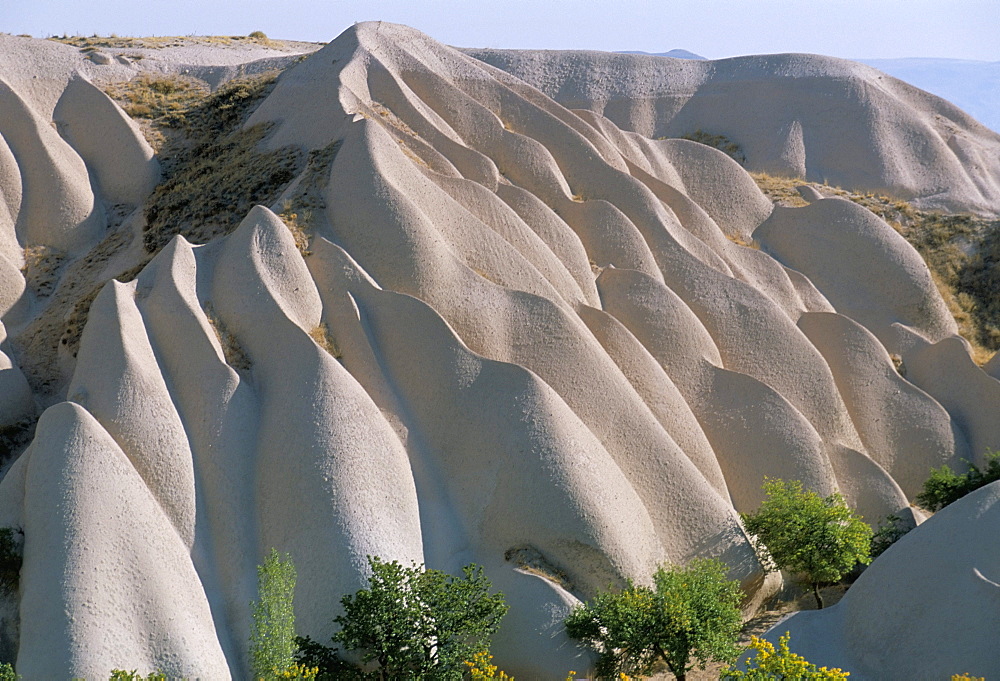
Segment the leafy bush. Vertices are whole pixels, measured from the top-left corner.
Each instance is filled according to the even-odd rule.
[[[768,641],[752,636],[749,650],[754,650],[756,654],[745,662],[746,671],[730,668],[722,673],[719,681],[771,681],[777,679],[786,679],[800,681],[834,681],[846,679],[850,674],[838,668],[817,667],[800,656],[791,652],[787,646],[791,635],[787,632],[779,640],[778,650]]]
[[[823,607],[823,601],[819,592],[819,584],[838,581],[856,565],[869,563],[872,531],[846,504],[838,493],[822,498],[813,491],[803,490],[801,482],[766,478],[763,487],[767,498],[755,514],[741,514],[747,530],[753,535],[753,541],[766,570],[782,569],[803,576],[806,583],[811,585],[818,609]]]
[[[259,600],[251,604],[253,621],[251,628],[250,647],[251,665],[255,679],[298,678],[281,675],[294,666],[295,642],[293,598],[296,579],[296,571],[289,555],[280,556],[274,548],[257,569]]]
[[[344,614],[333,619],[341,628],[332,638],[347,650],[360,651],[363,664],[377,663],[377,669],[365,677],[396,680],[423,679],[463,679],[466,663],[480,652],[488,652],[490,638],[497,630],[507,608],[502,594],[489,595],[491,584],[478,565],[467,565],[461,578],[420,566],[404,567],[395,561],[389,562],[370,556],[368,560],[371,571],[368,588],[343,597]],[[299,640],[301,661],[324,663],[321,673],[331,673],[344,666],[336,651],[306,638]]]
[[[9,663],[0,663],[0,681],[19,681],[22,677],[16,673],[13,666]]]
[[[621,593],[600,593],[591,601],[576,607],[565,621],[566,633],[599,653],[597,672],[601,678],[616,677],[622,674],[649,675],[658,663],[664,663],[679,680],[684,681],[686,674],[698,664],[702,669],[709,660],[732,662],[740,652],[736,642],[741,624],[739,605],[742,595],[736,582],[726,579],[726,566],[717,560],[694,560],[686,567],[659,567],[654,576],[654,589],[629,582]]]
[[[923,490],[916,498],[917,503],[924,508],[935,512],[975,490],[1000,479],[1000,452],[987,451],[985,456],[986,464],[984,469],[980,470],[976,465],[964,460],[968,468],[964,474],[956,474],[946,465],[931,470],[930,476],[923,485]]]
[[[322,644],[307,637],[296,637],[295,642],[297,649],[295,656],[298,665],[317,670],[316,681],[339,681],[360,680],[365,678],[365,674],[347,661],[339,656],[337,649]]]

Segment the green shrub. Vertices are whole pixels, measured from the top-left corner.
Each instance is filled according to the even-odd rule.
[[[282,671],[294,666],[295,641],[293,601],[296,578],[296,571],[289,555],[282,556],[273,548],[262,564],[257,567],[259,600],[251,604],[253,620],[251,630],[250,644],[251,665],[255,679],[267,679],[282,678]]]
[[[733,662],[739,653],[736,643],[742,619],[739,607],[742,595],[736,582],[727,579],[725,564],[715,560],[694,560],[686,567],[659,567],[654,576],[655,589],[629,583],[620,593],[603,593],[574,609],[565,621],[566,633],[599,653],[597,672],[602,679],[621,675],[649,675],[657,664],[664,663],[679,680],[684,681],[686,673],[698,665],[703,669],[709,660]]]
[[[340,657],[336,648],[324,645],[307,636],[303,637],[296,637],[295,642],[297,649],[295,655],[296,661],[299,665],[317,670],[316,681],[344,681],[365,679],[365,675],[353,665]]]
[[[478,565],[467,565],[460,578],[414,565],[408,568],[395,561],[386,563],[377,557],[368,557],[371,572],[368,588],[343,598],[344,615],[336,617],[333,621],[341,627],[332,639],[348,650],[360,651],[363,664],[378,663],[374,678],[399,680],[418,679],[462,679],[466,670],[465,662],[481,651],[489,651],[489,641],[507,610],[502,594],[489,595],[490,583]]]
[[[16,673],[13,666],[9,663],[0,663],[0,681],[19,681],[22,677]]]
[[[807,584],[811,585],[818,609],[824,606],[819,590],[819,584],[837,582],[859,563],[866,564],[870,562],[872,531],[846,504],[838,493],[824,498],[812,491],[803,489],[801,482],[766,478],[763,487],[767,498],[756,513],[741,515],[765,568],[769,570],[782,569],[801,576]]]
[[[985,455],[986,466],[982,471],[975,465],[963,459],[967,466],[967,471],[962,474],[956,474],[946,465],[936,469],[932,469],[929,477],[923,485],[923,490],[916,498],[916,502],[923,508],[935,512],[975,490],[1000,479],[1000,452],[987,451]]]
[[[768,641],[752,636],[749,650],[755,651],[755,655],[745,662],[746,671],[730,668],[721,674],[720,681],[772,681],[778,679],[801,681],[843,681],[851,674],[838,668],[817,667],[800,656],[790,651],[788,645],[791,635],[787,632],[779,640],[778,650]]]

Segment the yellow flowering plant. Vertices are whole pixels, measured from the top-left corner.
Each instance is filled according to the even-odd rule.
[[[486,651],[480,651],[474,655],[472,661],[465,661],[465,665],[469,668],[469,672],[471,681],[488,681],[495,680],[514,681],[514,677],[500,671],[496,665],[490,664],[493,657]]]
[[[790,633],[786,632],[784,636],[780,637],[777,650],[769,641],[752,636],[748,650],[754,650],[756,654],[745,662],[746,672],[732,667],[721,674],[720,681],[770,681],[774,679],[786,679],[800,681],[843,681],[851,674],[838,668],[817,667],[801,656],[791,652],[789,648]]]

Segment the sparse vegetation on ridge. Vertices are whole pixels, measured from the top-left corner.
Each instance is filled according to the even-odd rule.
[[[255,44],[274,49],[281,49],[285,47],[284,41],[270,39],[262,31],[255,31],[246,36],[172,36],[120,37],[113,34],[106,37],[96,35],[86,36],[48,36],[48,40],[84,48],[135,49],[161,49],[191,45],[228,45]]]
[[[933,280],[955,320],[963,337],[970,343],[976,364],[984,364],[1000,347],[1000,296],[995,295],[1000,288],[1000,219],[986,218],[967,213],[953,214],[917,209],[906,201],[874,193],[853,192],[839,188],[761,173],[751,173],[761,190],[776,203],[793,207],[808,205],[795,188],[804,184],[815,186],[825,195],[845,198],[870,210],[899,232],[920,254],[928,266]]]
[[[717,149],[725,153],[741,165],[745,165],[746,161],[746,157],[740,145],[734,142],[725,135],[708,133],[698,128],[695,132],[682,135],[679,139],[683,139],[700,143]]]
[[[323,197],[329,178],[331,166],[342,143],[338,140],[322,148],[309,151],[306,166],[290,195],[283,200],[282,210],[279,215],[292,234],[297,247],[304,257],[312,253],[309,249],[310,237],[317,227],[319,219],[325,214],[326,203]]]
[[[170,115],[182,122],[180,134],[169,139],[162,149],[164,180],[148,199],[144,209],[146,220],[144,247],[148,253],[155,254],[178,233],[194,243],[204,243],[231,232],[255,204],[272,205],[301,168],[301,154],[292,147],[264,153],[257,148],[268,132],[268,126],[262,124],[243,130],[242,124],[259,102],[270,92],[277,74],[268,74],[231,81],[199,102]]]

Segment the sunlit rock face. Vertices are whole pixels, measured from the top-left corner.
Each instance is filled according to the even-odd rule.
[[[921,258],[892,228],[862,208],[840,199],[818,199],[804,208],[775,208],[741,166],[720,151],[686,140],[655,140],[630,130],[606,108],[570,110],[527,82],[404,26],[359,23],[325,47],[286,68],[243,127],[267,126],[258,152],[293,149],[305,159],[281,191],[202,244],[177,236],[153,255],[143,250],[144,207],[162,169],[137,125],[94,84],[111,78],[72,47],[34,41],[43,81],[34,86],[13,67],[0,67],[0,296],[6,339],[0,346],[0,425],[26,434],[0,486],[0,524],[24,529],[24,560],[10,652],[24,678],[105,677],[112,668],[158,669],[177,677],[246,678],[255,567],[272,547],[291,554],[297,568],[296,614],[299,633],[327,642],[341,598],[366,584],[369,554],[454,572],[478,562],[512,607],[493,646],[500,667],[524,678],[557,678],[592,663],[563,633],[560,622],[574,604],[626,579],[647,583],[657,564],[720,557],[749,594],[748,609],[772,592],[738,515],[759,505],[764,476],[798,479],[822,494],[839,492],[872,523],[909,506],[928,470],[1000,446],[1000,383],[973,364]],[[839,78],[840,61],[789,56],[820,81]],[[108,64],[118,80],[142,72],[144,60]],[[990,174],[961,164],[988,197]],[[0,49],[24,55],[24,40],[0,36]],[[851,162],[876,174],[884,167],[864,154]],[[860,121],[861,134],[879,135],[877,121]],[[602,60],[590,55],[581,65],[599,74]],[[161,54],[158,68],[189,68]]]

